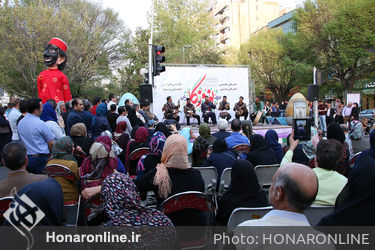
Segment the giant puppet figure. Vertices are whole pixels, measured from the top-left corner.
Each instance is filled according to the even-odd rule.
[[[44,61],[48,69],[41,72],[37,78],[38,92],[39,97],[41,98],[43,103],[50,99],[54,100],[57,102],[62,101],[66,102],[72,100],[69,83],[67,78],[62,71],[64,68],[66,63],[67,57],[65,53],[67,49],[66,43],[62,40],[58,38],[52,38],[45,49],[44,54]]]

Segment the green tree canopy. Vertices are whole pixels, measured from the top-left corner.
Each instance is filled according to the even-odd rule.
[[[110,9],[103,9],[99,5],[83,0],[48,0],[28,1],[15,1],[11,4],[5,2],[0,8],[0,85],[10,92],[22,96],[28,97],[37,95],[36,79],[39,73],[46,68],[43,61],[43,51],[49,40],[53,37],[61,37],[68,45],[67,55],[68,61],[64,72],[70,81],[72,96],[81,96],[90,82],[92,86],[102,86],[98,83],[104,78],[108,78],[111,74],[111,70],[121,58],[120,49],[124,44],[121,38],[129,36],[117,14]]]
[[[215,46],[213,38],[214,32],[214,26],[213,19],[209,16],[208,9],[208,1],[202,0],[188,0],[184,1],[176,0],[155,0],[155,7],[154,30],[155,34],[154,39],[154,43],[166,46],[166,57],[167,63],[181,63],[204,64],[216,64],[222,62],[221,53]],[[185,49],[185,60],[183,60],[183,52]]]
[[[269,88],[273,93],[277,101],[281,102],[287,98],[290,90],[297,86],[306,85],[311,82],[312,76],[312,67],[309,63],[309,58],[311,61],[311,56],[306,49],[302,47],[296,34],[290,33],[284,34],[280,29],[273,29],[262,32],[250,37],[249,41],[241,46],[239,54],[239,63],[246,64],[251,66],[252,77],[254,78],[256,86],[263,88]]]
[[[307,0],[302,8],[298,9],[296,15],[297,29],[303,41],[313,47],[319,60],[320,68],[329,72],[335,78],[339,80],[347,91],[351,92],[356,81],[367,77],[370,73],[374,71],[375,61],[375,0]]]

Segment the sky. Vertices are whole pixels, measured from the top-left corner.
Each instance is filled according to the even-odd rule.
[[[152,0],[91,0],[91,1],[100,3],[104,7],[113,9],[119,13],[119,17],[124,21],[125,25],[133,31],[134,31],[136,27],[140,26],[146,29],[147,25],[147,13],[150,8]],[[274,0],[282,4],[280,5],[291,7],[295,7],[299,4],[300,6],[303,0]]]

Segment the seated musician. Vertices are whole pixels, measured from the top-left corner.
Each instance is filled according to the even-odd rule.
[[[215,126],[216,124],[216,117],[214,111],[215,108],[216,110],[216,105],[215,105],[210,101],[208,96],[205,97],[205,103],[204,101],[201,105],[202,115],[205,123],[208,123],[210,116],[211,118],[212,122]]]
[[[176,106],[172,101],[172,100],[171,96],[168,96],[167,99],[167,103],[165,104],[164,105],[163,109],[164,113],[164,117],[167,119],[174,119],[178,123],[180,119],[180,116],[178,115],[180,106],[180,101],[178,101],[178,105]]]
[[[200,125],[200,116],[196,114],[196,110],[195,109],[194,104],[191,103],[191,99],[189,98],[187,98],[186,101],[186,105],[184,107],[184,112],[187,122],[188,127],[190,124],[190,118],[192,118],[192,117],[197,119],[198,125]]]
[[[246,103],[243,102],[244,98],[241,96],[240,95],[239,102],[236,103],[233,110],[235,111],[235,115],[236,119],[240,119],[241,116],[244,116],[245,121],[246,120],[248,116],[249,113],[247,108]]]
[[[255,119],[258,113],[258,112],[262,112],[261,122],[263,123],[265,122],[266,112],[264,112],[264,105],[265,107],[263,100],[262,102],[258,96],[257,96],[253,105],[253,110],[254,110],[251,116],[252,122]]]
[[[219,106],[219,110],[223,112],[220,112],[219,117],[227,120],[228,122],[231,118],[231,116],[228,111],[230,110],[230,104],[231,103],[227,102],[227,97],[225,96],[223,96],[223,100],[224,101],[220,102]]]

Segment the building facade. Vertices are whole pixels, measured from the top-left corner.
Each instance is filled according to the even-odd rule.
[[[225,48],[232,47],[238,50],[241,44],[245,42],[249,39],[250,35],[261,29],[267,28],[269,22],[285,13],[289,9],[281,8],[277,2],[261,0],[212,0],[209,9],[210,14],[215,20],[215,37],[214,37],[216,46],[220,48]]]
[[[288,12],[277,18],[273,20],[268,23],[268,29],[277,28],[281,28],[284,33],[292,32],[295,33],[296,31],[294,22],[293,17],[295,13],[295,10],[292,10]]]

